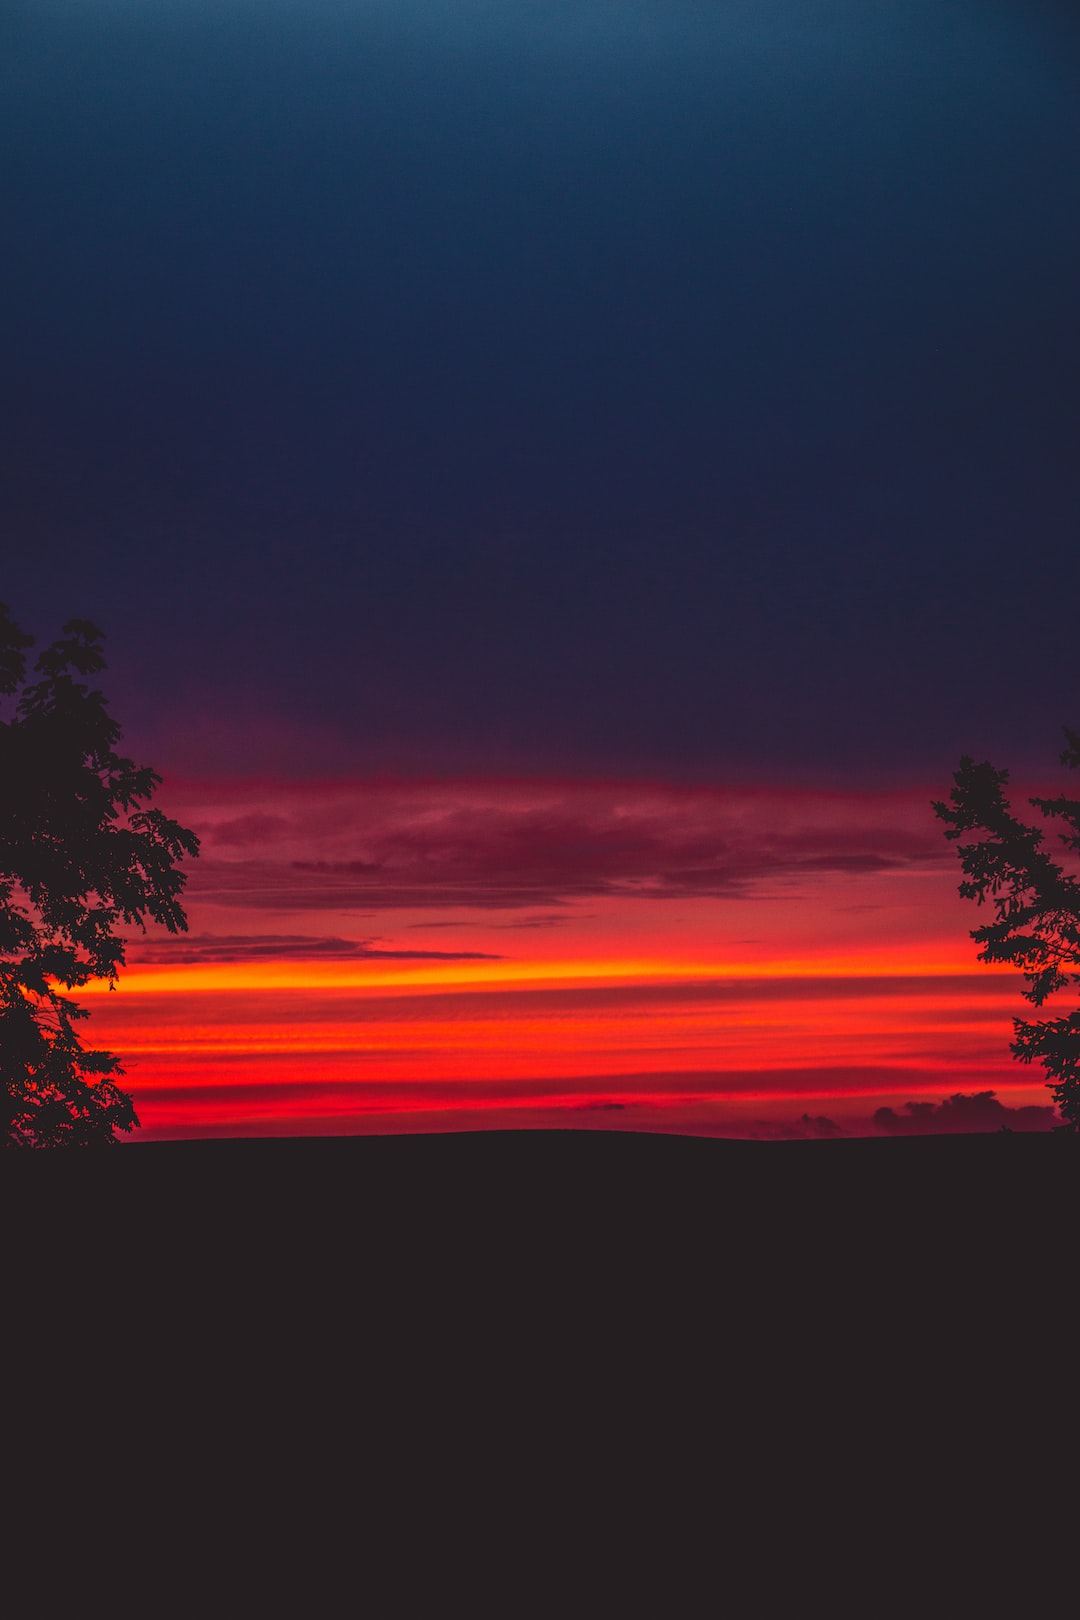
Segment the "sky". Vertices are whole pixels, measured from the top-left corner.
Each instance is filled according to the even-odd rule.
[[[1008,1106],[1036,1106],[1046,1094],[1006,1053],[1018,984],[976,963],[954,857],[931,810],[964,752],[1010,766],[1030,791],[1052,784],[1063,724],[1080,725],[1075,619],[1080,383],[1080,20],[1057,0],[125,0],[13,0],[0,21],[0,141],[7,152],[0,598],[45,642],[70,615],[93,618],[108,634],[108,694],[131,751],[163,773],[159,803],[204,836],[188,887],[191,934],[135,942],[118,992],[92,991],[94,1034],[123,1056],[147,1135],[560,1123],[758,1133],[869,1129],[874,1109],[993,1088]]]

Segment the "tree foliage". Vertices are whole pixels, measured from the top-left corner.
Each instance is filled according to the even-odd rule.
[[[103,670],[102,633],[88,620],[71,620],[35,663],[36,680],[27,680],[26,652],[34,640],[12,621],[8,608],[0,603],[0,697],[10,700],[10,718],[0,717],[0,1076],[3,1080],[5,1145],[48,1146],[113,1143],[117,1129],[129,1131],[138,1124],[132,1102],[115,1081],[123,1071],[112,1053],[84,1049],[74,1026],[89,1014],[62,992],[105,978],[113,988],[125,957],[120,925],[146,927],[147,917],[175,933],[188,927],[180,896],[186,879],[176,862],[199,851],[197,837],[155,808],[143,808],[162,780],[157,773],[115,752],[122,732],[107,710],[103,694],[82,680]]]
[[[1021,993],[1038,1007],[1052,994],[1080,981],[1080,944],[1080,879],[1046,851],[1044,830],[1015,818],[1005,793],[1009,772],[963,757],[948,804],[934,801],[935,813],[948,824],[945,835],[950,841],[975,833],[974,841],[960,844],[958,851],[965,875],[958,892],[980,905],[991,900],[996,919],[972,931],[972,938],[981,945],[979,960],[1012,964],[1022,970],[1028,986]],[[1023,1063],[1041,1060],[1057,1107],[1068,1128],[1080,1131],[1080,1009],[1059,1018],[1033,1021],[1015,1018],[1012,1054]],[[1028,800],[1047,819],[1060,821],[1068,830],[1058,834],[1065,851],[1080,855],[1080,800],[1061,795]],[[1080,735],[1065,728],[1067,744],[1060,761],[1073,769],[1080,765]]]

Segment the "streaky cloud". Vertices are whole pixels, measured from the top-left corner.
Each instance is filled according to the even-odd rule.
[[[929,808],[884,797],[684,788],[668,783],[448,780],[441,783],[359,782],[284,788],[275,798],[280,811],[269,816],[258,803],[209,805],[194,821],[209,851],[192,876],[192,895],[222,906],[289,911],[413,909],[540,910],[548,914],[527,926],[551,926],[565,906],[588,898],[655,900],[722,899],[781,893],[830,875],[867,878],[941,866],[949,854],[935,841]],[[270,785],[252,786],[251,797],[271,798]]]
[[[204,933],[188,937],[170,936],[129,947],[128,956],[133,963],[156,964],[228,963],[242,961],[277,960],[357,960],[380,959],[425,960],[499,960],[493,953],[471,951],[401,950],[380,948],[368,940],[348,940],[332,936],[314,936],[293,934],[223,935]]]

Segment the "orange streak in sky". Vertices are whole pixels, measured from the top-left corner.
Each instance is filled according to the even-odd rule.
[[[459,1128],[468,1123],[615,1125],[719,1132],[810,1110],[869,1123],[873,1100],[899,1106],[908,1097],[993,1088],[1016,1099],[1045,1102],[1040,1071],[1017,1071],[1008,1054],[1012,1017],[1024,1011],[1017,973],[976,963],[968,906],[956,897],[957,874],[925,795],[736,790],[604,783],[231,784],[179,794],[175,809],[205,840],[187,897],[192,934],[179,940],[135,939],[116,994],[101,982],[77,993],[91,1011],[87,1040],[118,1054],[148,1134],[327,1130]]]
[[[700,979],[888,976],[947,975],[971,971],[970,951],[928,951],[917,944],[829,955],[806,955],[758,960],[652,958],[534,959],[524,962],[459,962],[387,967],[384,963],[287,961],[190,964],[163,967],[132,965],[125,970],[123,984],[126,993],[182,993],[253,990],[257,991],[476,986],[496,988],[526,985]],[[79,992],[80,996],[110,995],[108,983],[96,981]],[[1006,967],[985,970],[1008,974]]]

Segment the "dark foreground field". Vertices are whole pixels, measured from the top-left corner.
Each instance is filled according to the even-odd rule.
[[[456,1547],[519,1548],[518,1559],[584,1542],[644,1548],[670,1516],[694,1553],[737,1562],[752,1541],[764,1585],[811,1555],[847,1567],[870,1548],[900,1576],[928,1554],[1000,1560],[1025,1537],[1048,1551],[1060,1536],[1053,1519],[1076,1499],[1050,1483],[1063,1464],[1075,1473],[1076,1263],[1080,1229],[1080,1139],[1054,1134],[762,1143],[582,1131],[130,1145],[108,1154],[10,1155],[5,1165],[9,1284],[23,1379],[15,1411],[36,1414],[39,1461],[79,1494],[104,1472],[122,1474],[132,1511],[202,1547],[262,1534],[281,1514],[281,1553],[302,1524],[367,1558],[394,1523],[433,1547],[452,1522]],[[970,1612],[960,1599],[931,1613]],[[565,1612],[606,1612],[600,1600]]]
[[[296,1306],[375,1328],[376,1320],[458,1331],[472,1322],[510,1333],[509,1312],[526,1307],[555,1333],[577,1324],[602,1332],[607,1308],[656,1320],[661,1310],[700,1323],[742,1311],[740,1335],[767,1318],[794,1332],[798,1305],[801,1337],[842,1318],[866,1327],[867,1309],[941,1308],[939,1327],[964,1332],[966,1308],[987,1313],[1019,1300],[1043,1317],[1074,1275],[1080,1193],[1080,1138],[1058,1134],[1013,1134],[765,1143],[602,1131],[536,1131],[128,1144],[108,1153],[9,1154],[4,1166],[9,1198],[27,1241],[18,1245],[19,1286],[40,1291],[49,1310],[80,1296],[124,1315],[166,1298],[222,1325],[243,1326],[247,1310],[296,1317]]]

